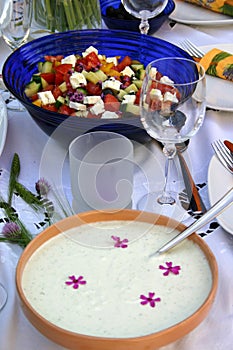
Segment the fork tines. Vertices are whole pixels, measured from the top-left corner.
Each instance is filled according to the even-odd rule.
[[[233,159],[232,155],[230,151],[225,145],[223,141],[219,140],[213,142],[212,145],[216,155],[220,161],[225,167],[225,168],[233,174]]]
[[[198,58],[202,58],[204,56],[204,52],[203,52],[195,45],[190,41],[191,40],[186,39],[181,43],[180,42],[181,47],[188,53],[192,56]]]

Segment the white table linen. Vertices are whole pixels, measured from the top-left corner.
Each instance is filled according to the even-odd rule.
[[[220,226],[211,233],[203,237],[212,250],[217,260],[219,269],[219,286],[215,302],[207,318],[193,331],[178,341],[162,348],[162,350],[233,350],[233,277],[232,273],[233,261],[233,235],[225,232]],[[20,307],[15,285],[15,271],[18,259],[22,251],[19,247],[4,243],[0,243],[0,281],[6,286],[8,293],[8,300],[6,305],[0,313],[0,350],[22,350],[29,349],[58,350],[63,348],[52,342],[39,333],[29,322],[24,315]],[[27,112],[16,112],[8,111],[8,132],[5,147],[0,159],[0,169],[9,169],[14,152],[19,154],[21,165],[20,179],[26,185],[32,188],[40,176],[41,164],[44,150],[49,140],[48,136],[44,134],[31,118]],[[204,124],[198,133],[191,141],[185,156],[196,183],[207,183],[208,166],[213,153],[211,146],[212,141],[219,138],[232,140],[233,122],[233,112],[225,112],[208,110]],[[232,42],[232,28],[229,26],[217,28],[209,27],[194,27],[178,24],[172,27],[167,21],[154,36],[178,44],[187,37],[196,44],[201,45]],[[145,189],[141,182],[140,173],[135,171],[135,184],[133,202],[134,207]],[[136,145],[135,154],[139,163],[145,149],[149,151],[149,155],[158,151],[154,145],[141,146]],[[144,165],[151,180],[154,174],[153,159],[148,157]],[[10,52],[1,40],[0,45],[0,65]],[[65,185],[69,187],[67,160],[65,164]],[[202,193],[208,207],[208,183]],[[163,157],[160,152],[157,157]]]

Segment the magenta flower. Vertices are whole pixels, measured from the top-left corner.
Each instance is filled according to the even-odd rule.
[[[6,238],[10,238],[15,239],[20,238],[22,234],[19,225],[14,222],[7,222],[9,223],[5,223],[4,227],[3,225],[2,233]]]
[[[79,276],[77,279],[74,275],[70,276],[69,277],[70,281],[66,281],[66,283],[65,281],[66,285],[73,285],[74,290],[75,289],[78,289],[79,287],[79,285],[83,285],[87,283],[84,279],[83,281],[83,276]]]
[[[128,247],[127,242],[128,244],[128,239],[125,239],[121,240],[120,237],[116,236],[111,236],[111,237],[116,243],[115,242],[114,247],[119,248],[126,248]]]
[[[36,190],[39,195],[44,196],[44,195],[46,196],[50,190],[51,186],[49,185],[48,181],[43,178],[41,178],[36,182],[35,187]]]
[[[151,307],[155,307],[156,306],[156,302],[160,302],[161,300],[161,298],[157,297],[158,298],[154,298],[155,294],[154,292],[149,292],[148,295],[148,297],[144,295],[140,295],[140,299],[142,299],[141,304],[142,305],[150,304]]]
[[[172,266],[172,262],[166,262],[166,264],[167,266],[160,265],[159,268],[159,269],[163,270],[167,270],[163,273],[164,276],[168,276],[170,272],[176,275],[178,275],[181,268],[180,266]]]

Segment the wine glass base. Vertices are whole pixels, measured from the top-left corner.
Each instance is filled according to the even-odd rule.
[[[0,282],[0,310],[2,310],[5,305],[7,301],[7,297],[8,297],[6,290]]]
[[[159,215],[163,215],[174,219],[180,222],[187,220],[189,218],[189,214],[187,212],[181,205],[178,198],[178,194],[174,193],[171,193],[172,197],[175,198],[175,202],[172,203],[174,204],[160,204],[157,199],[161,197],[161,191],[159,192],[152,192],[145,195],[141,198],[137,204],[137,209],[143,211],[151,212],[155,213]]]
[[[4,100],[6,104],[7,109],[14,111],[18,111],[21,112],[26,110],[24,106],[19,102],[19,100],[14,97],[9,91],[5,89],[1,89],[0,91],[1,95]]]

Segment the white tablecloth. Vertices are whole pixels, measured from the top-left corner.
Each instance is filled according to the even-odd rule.
[[[232,273],[233,261],[233,236],[219,227],[204,237],[216,257],[219,268],[219,286],[215,302],[207,318],[193,331],[182,339],[163,348],[163,350],[233,350],[233,277]],[[1,242],[0,247],[0,280],[6,287],[8,291],[8,300],[6,305],[0,313],[0,350],[21,350],[30,349],[57,350],[62,348],[47,339],[42,335],[30,324],[21,311],[15,288],[15,269],[22,250],[18,247]],[[16,112],[8,111],[8,132],[5,147],[0,159],[0,169],[9,169],[13,153],[18,152],[21,162],[21,170],[20,179],[25,185],[33,187],[40,175],[42,154],[49,140],[48,136],[43,133],[31,118],[27,112]],[[208,166],[213,153],[211,146],[211,142],[219,138],[232,140],[233,120],[233,113],[208,110],[204,124],[198,133],[191,141],[185,156],[197,184],[206,184],[201,192],[208,207],[208,187],[207,178]],[[232,43],[232,26],[220,27],[194,27],[178,24],[171,27],[167,21],[155,35],[160,38],[164,39],[178,45],[183,39],[187,38],[199,45],[223,43]],[[140,174],[135,172],[134,205],[145,190],[140,181]],[[0,59],[1,65],[10,51],[6,47],[1,40],[0,45]],[[153,163],[150,158],[145,160],[149,177],[153,178],[154,170]],[[141,149],[136,147],[135,154],[140,163]],[[65,169],[65,184],[69,188],[69,178]],[[149,145],[149,150],[157,152],[156,147]]]

